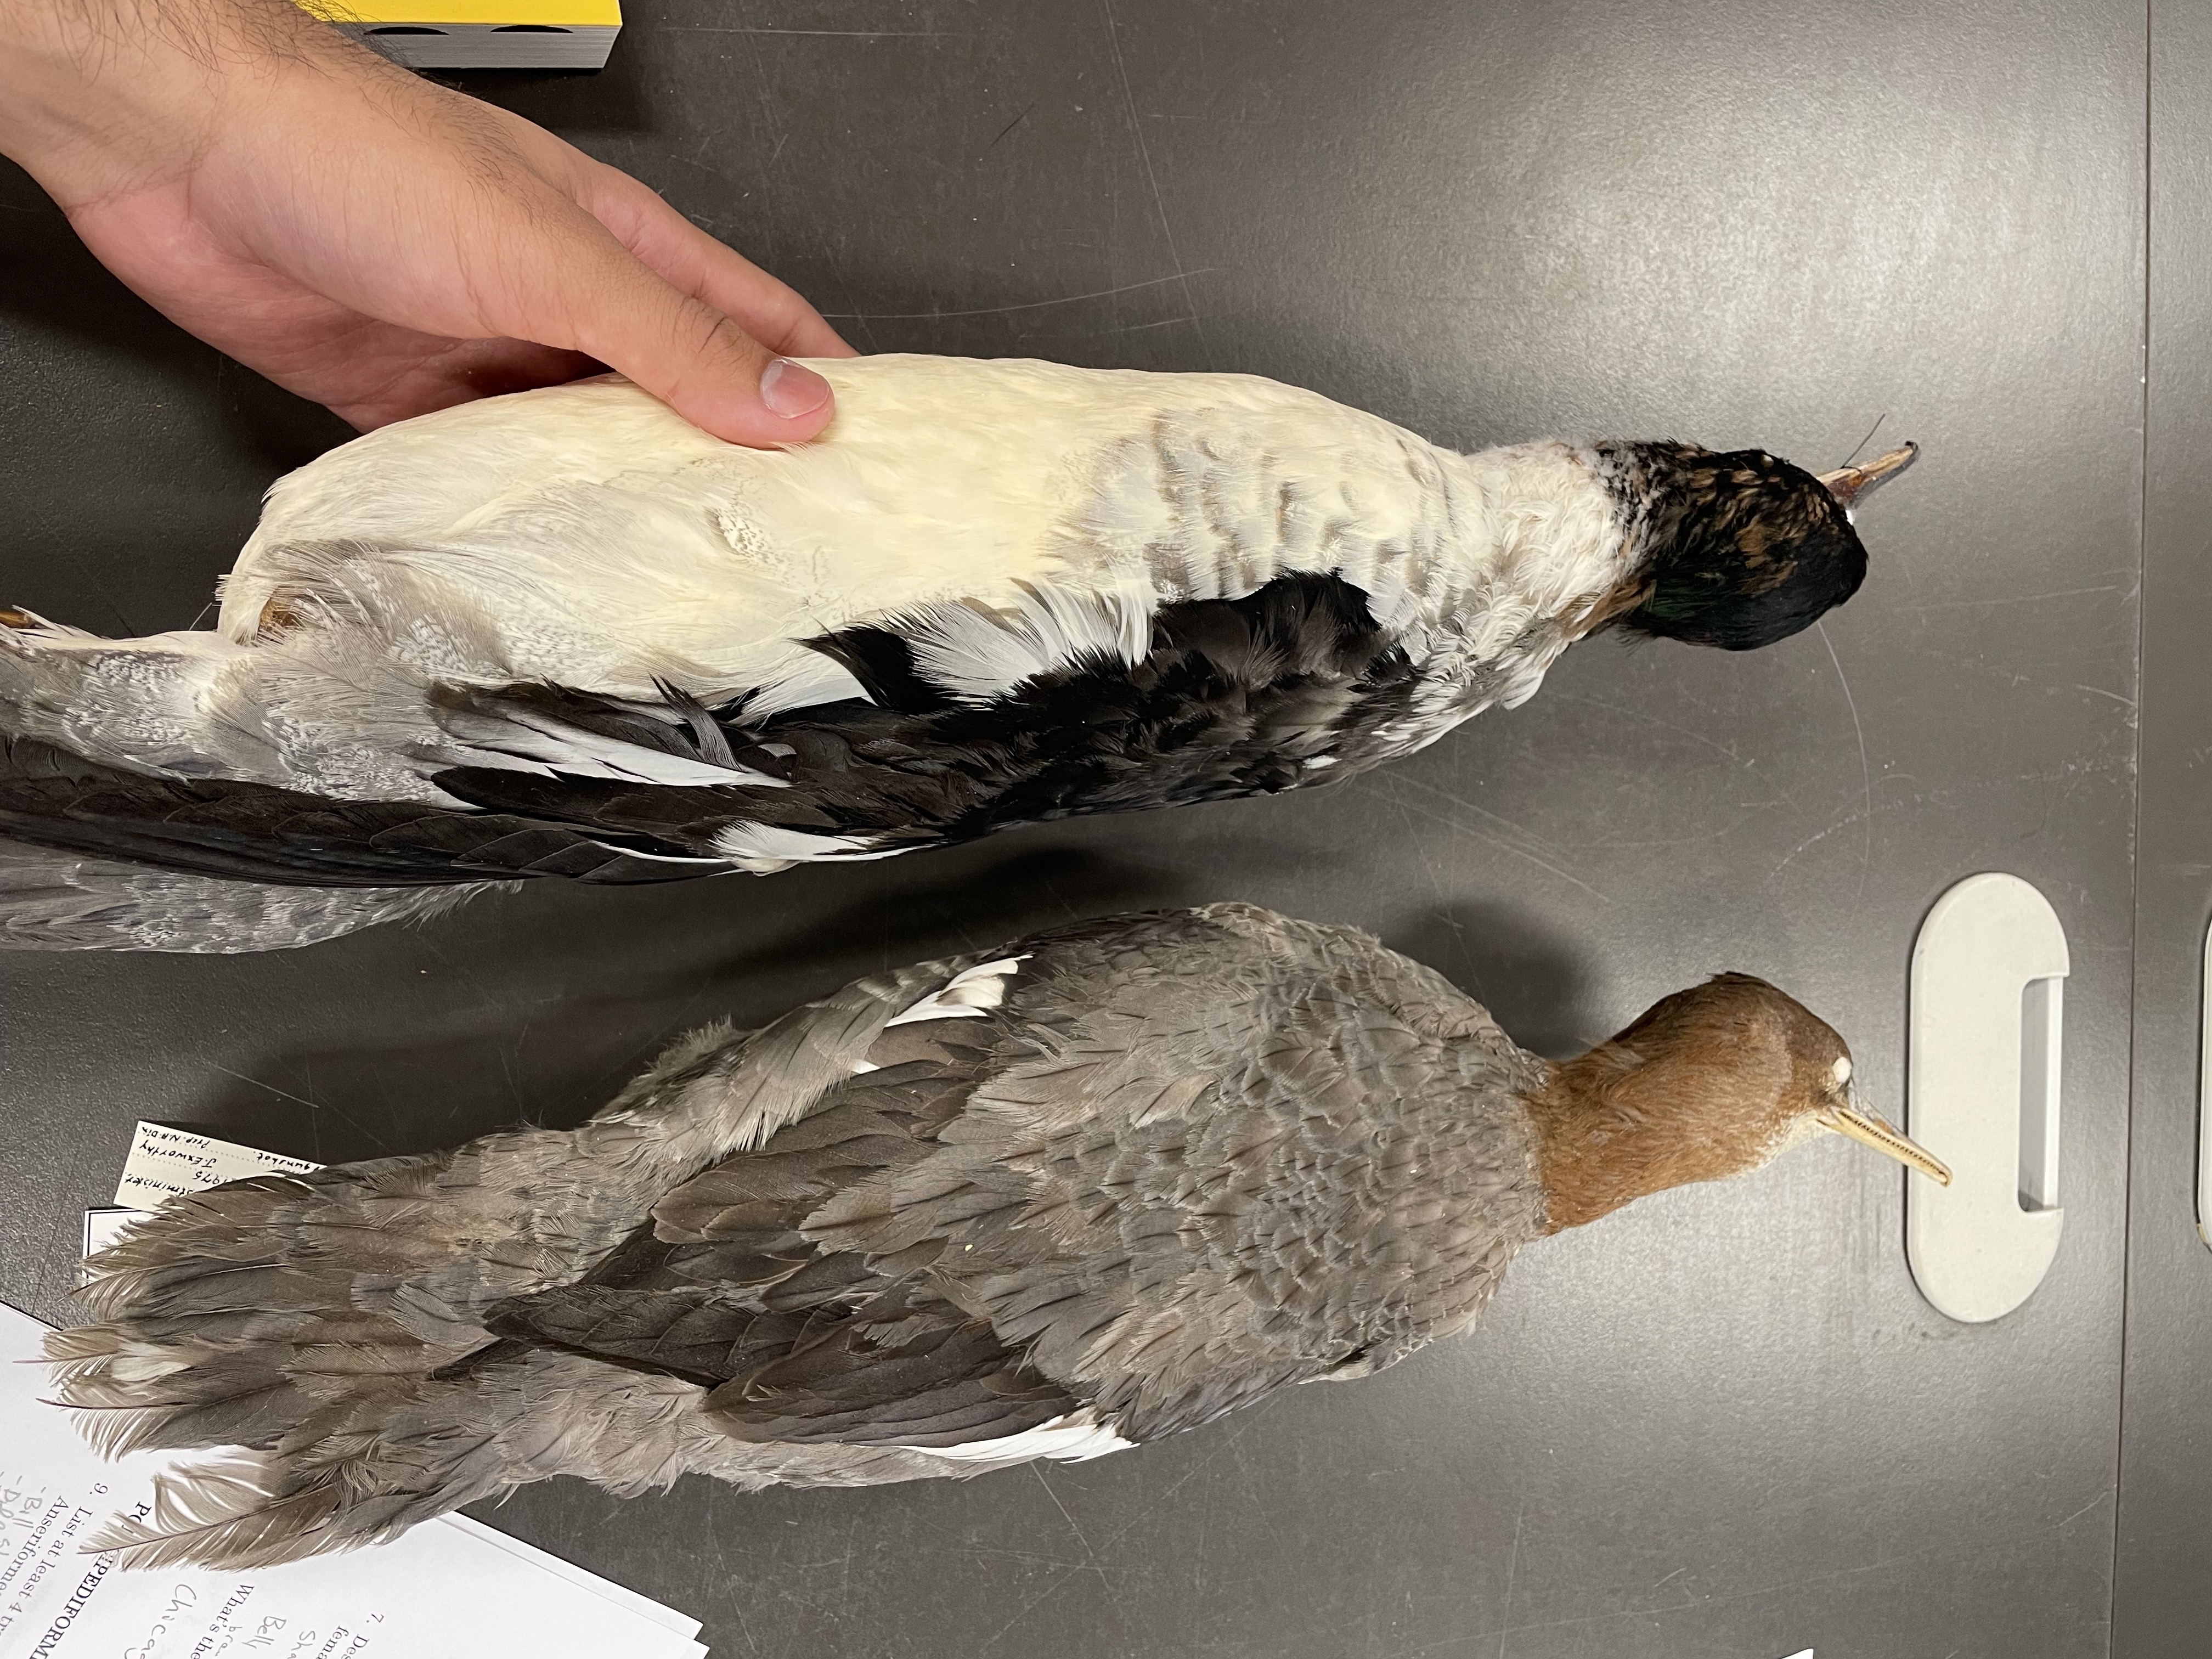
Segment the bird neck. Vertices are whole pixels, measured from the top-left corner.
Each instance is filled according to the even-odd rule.
[[[1553,1065],[1545,1082],[1522,1099],[1534,1139],[1538,1180],[1546,1195],[1546,1232],[1585,1224],[1642,1197],[1680,1185],[1727,1177],[1746,1168],[1746,1160],[1709,1131],[1700,1100],[1683,1097],[1698,1091],[1698,1067],[1650,1062],[1617,1042],[1607,1042],[1573,1060]]]
[[[1644,601],[1645,583],[1634,569],[1637,538],[1613,471],[1592,447],[1548,441],[1512,445],[1451,458],[1449,493],[1455,523],[1479,526],[1471,551],[1489,581],[1504,581],[1535,617],[1549,620],[1565,643],[1582,636]]]

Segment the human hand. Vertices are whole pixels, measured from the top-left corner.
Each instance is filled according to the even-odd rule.
[[[469,399],[615,368],[717,436],[760,447],[812,438],[832,415],[828,383],[780,355],[845,357],[853,352],[798,294],[690,223],[644,185],[592,159],[526,120],[408,75],[282,0],[0,0],[0,146],[56,198],[94,256],[143,298],[201,339],[365,429]]]

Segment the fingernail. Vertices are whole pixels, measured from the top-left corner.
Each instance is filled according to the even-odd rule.
[[[762,375],[759,388],[763,402],[771,412],[785,419],[798,419],[815,413],[830,402],[831,386],[819,374],[795,361],[778,357],[769,364]]]

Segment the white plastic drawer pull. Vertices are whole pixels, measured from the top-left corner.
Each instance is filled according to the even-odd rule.
[[[1948,1188],[1920,1179],[1907,1182],[1907,1256],[1915,1280],[1927,1299],[1947,1316],[1968,1323],[1995,1320],[2022,1304],[2040,1284],[2055,1256],[2061,1234],[2059,1133],[2064,981],[2070,966],[2063,929],[2045,898],[2030,884],[2007,873],[1981,873],[1954,884],[1934,905],[1916,941],[1911,966],[1907,1076],[1907,1131],[1954,1170]]]
[[[2198,1232],[2208,1246],[2212,1246],[2212,931],[2208,931],[2205,951],[2205,975],[2202,982],[2203,1020],[2200,1029],[2200,1068],[2197,1202]]]

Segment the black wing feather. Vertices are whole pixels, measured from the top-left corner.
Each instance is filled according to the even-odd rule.
[[[667,881],[712,872],[721,832],[751,824],[860,840],[877,850],[952,844],[1020,823],[1273,793],[1359,771],[1382,754],[1366,736],[1407,712],[1421,677],[1401,645],[1375,622],[1362,591],[1333,576],[1281,576],[1243,598],[1170,603],[1155,612],[1149,652],[1134,665],[1090,658],[1063,665],[985,704],[957,701],[918,671],[912,643],[893,626],[852,627],[809,642],[852,671],[873,701],[851,699],[754,718],[744,696],[712,711],[672,687],[650,704],[550,684],[434,688],[432,702],[456,720],[529,726],[550,720],[605,739],[776,779],[777,785],[663,785],[459,765],[435,772],[434,782],[471,811],[396,801],[341,802],[258,783],[152,777],[83,761],[24,738],[0,752],[0,834],[41,846],[217,877],[301,886],[429,885],[543,875],[606,884]]]
[[[165,780],[98,765],[30,738],[0,738],[0,834],[33,845],[134,861],[207,876],[288,885],[323,887],[429,885],[549,875],[607,884],[665,881],[700,873],[697,866],[631,856],[632,850],[683,857],[687,848],[635,839],[624,846],[573,826],[506,813],[461,811],[407,802],[340,802],[269,786],[231,780]]]
[[[1019,823],[1280,792],[1314,780],[1306,761],[1327,757],[1340,778],[1373,762],[1358,739],[1406,712],[1420,677],[1403,649],[1375,622],[1360,590],[1332,575],[1280,577],[1243,599],[1169,604],[1155,614],[1150,652],[1136,665],[1079,662],[1037,677],[1010,694],[981,705],[957,702],[921,675],[909,642],[890,627],[855,627],[810,642],[854,672],[874,701],[843,701],[747,720],[741,702],[717,713],[734,760],[787,781],[789,787],[690,787],[561,779],[483,769],[459,769],[436,775],[441,788],[484,807],[712,852],[717,831],[739,823],[867,838],[878,847],[957,843]]]

